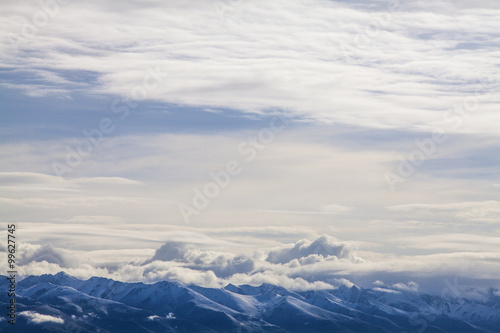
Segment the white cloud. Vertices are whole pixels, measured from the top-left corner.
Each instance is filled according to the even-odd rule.
[[[340,142],[323,143],[331,139],[326,128],[285,131],[253,161],[244,165],[242,174],[231,180],[231,184],[198,216],[193,217],[193,226],[225,228],[236,225],[247,227],[288,226],[292,229],[310,225],[318,233],[331,233],[328,227],[335,226],[334,235],[346,239],[364,238],[360,233],[368,233],[366,223],[360,228],[362,221],[384,218],[395,222],[394,232],[408,220],[406,212],[394,210],[382,213],[378,207],[430,202],[437,204],[452,202],[461,203],[466,198],[477,197],[478,202],[489,202],[496,194],[495,187],[479,191],[484,181],[460,182],[453,178],[430,176],[408,180],[412,187],[403,187],[394,194],[389,191],[383,175],[397,155],[383,150],[375,150],[364,147],[346,150]],[[200,188],[211,179],[208,172],[220,170],[226,162],[239,157],[235,150],[247,135],[255,135],[254,130],[213,135],[168,134],[107,138],[105,145],[76,170],[77,175],[61,180],[53,175],[50,165],[65,150],[64,145],[79,141],[73,139],[55,144],[48,141],[14,145],[6,144],[0,147],[0,161],[3,170],[16,170],[16,165],[32,165],[37,172],[25,173],[3,173],[6,183],[0,198],[4,220],[43,222],[76,221],[74,217],[91,216],[103,216],[103,223],[118,223],[180,225],[184,223],[178,207],[179,203],[192,204],[194,188]],[[485,213],[471,218],[494,222],[495,216],[494,205],[489,208],[477,206]],[[437,223],[433,216],[446,216],[433,209],[430,215],[419,216],[414,220]],[[277,231],[274,237],[290,236],[287,241],[297,240],[297,237]],[[107,177],[105,182],[95,183],[95,178],[102,179],[103,174],[120,178]],[[307,234],[302,236],[311,238],[318,235]],[[397,149],[407,149],[403,144]],[[250,244],[253,240],[249,238],[245,241]],[[40,151],[47,153],[41,156]]]
[[[354,208],[352,207],[350,207],[333,203],[329,204],[328,204],[321,207],[321,211],[322,210],[326,212],[337,213],[345,213],[350,211]]]
[[[465,252],[480,251],[494,251],[500,248],[500,237],[493,235],[479,235],[455,233],[442,233],[437,235],[415,236],[403,236],[397,241],[406,245],[401,246],[432,250],[456,250]]]
[[[91,215],[80,215],[78,216],[74,216],[71,218],[67,220],[62,220],[62,221],[70,223],[74,223],[95,224],[108,224],[108,223],[112,224],[116,224],[123,223],[124,222],[123,218],[115,216],[111,216]]]
[[[188,267],[200,270],[208,270],[212,271],[218,276],[222,278],[238,273],[246,273],[251,272],[255,267],[254,259],[244,256],[236,256],[231,253],[227,253],[211,251],[205,251],[195,248],[189,246],[189,244],[178,242],[167,242],[155,252],[155,255],[149,260],[145,264],[158,260],[163,261],[178,261],[187,264]]]
[[[76,264],[75,260],[70,258],[65,250],[57,249],[52,246],[47,244],[42,246],[36,246],[28,244],[25,244],[19,252],[21,258],[18,263],[21,265],[25,265],[34,262],[40,262],[45,261],[49,263],[56,264],[62,267],[74,266]]]
[[[449,203],[431,204],[427,203],[423,204],[407,204],[387,207],[388,210],[396,212],[408,212],[414,215],[427,216],[431,214],[435,216],[444,216],[448,218],[453,217],[457,219],[473,222],[500,223],[500,201],[489,200],[487,201],[481,201],[463,202]]]
[[[399,294],[401,292],[394,290],[385,288],[375,287],[377,288],[373,288],[373,290],[383,292],[395,294]]]
[[[392,288],[405,291],[414,291],[414,292],[418,291],[418,287],[419,287],[418,283],[416,283],[412,281],[411,281],[407,283],[397,283],[392,285]]]
[[[316,240],[308,241],[304,240],[298,241],[293,246],[287,245],[262,251],[256,250],[237,255],[229,252],[206,251],[185,243],[168,242],[154,253],[151,249],[105,250],[80,252],[73,250],[64,250],[65,255],[72,258],[72,265],[67,265],[51,259],[57,252],[29,244],[22,244],[21,248],[39,249],[39,256],[31,255],[38,260],[31,260],[18,266],[20,276],[48,274],[55,274],[62,270],[78,278],[87,279],[93,276],[101,276],[122,281],[152,283],[163,280],[171,280],[208,287],[222,287],[229,283],[259,285],[263,283],[273,284],[296,290],[336,288],[341,285],[370,287],[374,285],[388,290],[401,290],[431,292],[436,293],[445,288],[444,281],[456,278],[467,281],[465,286],[486,288],[491,287],[500,287],[497,280],[500,257],[497,252],[460,252],[420,255],[390,255],[383,253],[362,251],[363,260],[351,249],[341,258],[329,253],[332,248],[340,257],[339,250],[334,244],[343,244],[330,237],[320,236]],[[286,263],[272,263],[265,259],[272,254],[280,256]],[[311,246],[319,242],[327,244],[324,249]],[[237,266],[250,261],[251,266]],[[310,249],[320,253],[308,254]],[[155,258],[155,260],[145,260],[145,258]],[[294,253],[294,259],[288,259]],[[287,250],[282,252],[276,250]]]
[[[27,317],[28,321],[32,323],[39,324],[43,323],[48,322],[59,324],[64,324],[64,320],[62,318],[49,315],[46,315],[42,314],[32,311],[24,311],[19,313],[20,317],[21,316]]]
[[[193,284],[207,287],[220,288],[221,286],[221,280],[211,271],[200,271],[182,267],[174,267],[168,270],[160,271],[153,271],[145,273],[145,278],[150,282],[155,282],[165,280],[172,280],[179,281],[186,284]]]
[[[477,131],[496,135],[495,97],[482,98],[481,113],[476,113],[458,129],[443,121],[439,111],[448,110],[472,94],[475,80],[484,80],[494,72],[497,57],[495,48],[498,6],[492,6],[486,10],[478,5],[461,6],[450,2],[431,6],[408,3],[389,13],[389,2],[380,2],[377,7],[322,0],[305,0],[290,2],[281,0],[270,3],[265,1],[240,2],[221,12],[213,3],[171,1],[167,4],[152,3],[144,7],[115,1],[104,4],[96,1],[69,4],[32,38],[25,42],[5,60],[5,67],[17,70],[26,69],[30,74],[43,68],[37,75],[55,86],[49,88],[9,85],[38,96],[53,94],[65,96],[68,83],[56,73],[62,70],[83,70],[97,73],[97,84],[88,84],[84,89],[88,92],[128,95],[133,87],[142,82],[147,66],[159,68],[164,77],[161,85],[147,94],[147,99],[186,105],[203,105],[209,108],[227,107],[249,112],[276,107],[319,121],[351,123],[374,128],[410,128],[416,130],[432,130],[432,123],[448,126],[450,131]],[[40,7],[3,4],[5,17],[0,23],[6,34],[0,42],[3,50],[14,48],[8,34],[20,35],[24,17],[31,17]],[[499,86],[488,83],[481,91]],[[128,24],[132,19],[135,23],[133,28]]]
[[[121,177],[92,177],[88,178],[83,178],[75,179],[74,182],[77,183],[87,183],[104,184],[108,184],[121,185],[119,184],[128,185],[137,185],[141,184],[140,182],[133,180]]]
[[[332,284],[320,281],[309,282],[301,278],[293,278],[283,275],[277,274],[271,271],[263,271],[265,272],[260,272],[250,275],[241,274],[237,274],[233,276],[229,280],[232,284],[239,285],[243,284],[256,285],[260,285],[264,283],[282,286],[288,289],[295,290],[308,290],[327,289],[331,289],[335,287]]]
[[[316,254],[321,256],[322,258],[332,256],[339,258],[350,258],[350,249],[348,245],[339,242],[331,236],[324,235],[311,242],[307,240],[303,240],[296,243],[279,247],[270,251],[266,260],[272,263],[279,263],[284,264],[289,262],[294,259],[301,259]]]

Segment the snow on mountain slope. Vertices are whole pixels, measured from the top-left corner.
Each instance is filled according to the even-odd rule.
[[[18,324],[28,332],[144,332],[344,332],[500,332],[500,298],[492,291],[487,301],[464,299],[445,299],[412,291],[369,289],[343,286],[337,289],[294,292],[281,287],[265,284],[259,286],[239,285],[229,285],[222,289],[206,288],[165,281],[153,284],[127,283],[96,277],[83,281],[61,273],[54,275],[30,276],[18,283]],[[0,306],[7,306],[7,295],[0,295]],[[51,319],[39,323],[32,319],[37,316]],[[0,331],[6,328],[7,323],[4,319],[0,324]],[[0,286],[6,287],[8,280],[3,276]]]
[[[196,286],[190,286],[191,290],[195,291],[200,294],[211,300],[220,304],[223,304],[233,310],[247,314],[253,316],[257,315],[260,302],[253,297],[249,295],[244,295],[237,293],[231,292],[230,290],[224,289],[205,288]]]

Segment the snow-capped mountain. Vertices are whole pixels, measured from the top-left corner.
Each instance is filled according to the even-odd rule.
[[[333,290],[294,292],[281,287],[265,284],[256,287],[247,285],[237,286],[231,284],[222,289],[206,288],[165,281],[153,284],[127,283],[96,277],[83,281],[61,272],[55,275],[31,276],[19,282],[17,286],[17,313],[16,328],[21,332],[233,332],[430,332],[500,332],[500,297],[491,292],[487,300],[449,299],[410,291],[392,290],[380,288],[370,289],[343,286]],[[3,318],[0,322],[0,331],[8,331],[9,325]],[[6,293],[1,293],[0,302],[4,309],[8,301]],[[6,288],[8,280],[2,276],[2,288]]]

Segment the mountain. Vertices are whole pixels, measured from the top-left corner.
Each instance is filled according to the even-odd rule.
[[[185,285],[181,283],[164,281],[153,284],[128,283],[97,277],[82,281],[61,272],[55,275],[30,276],[17,283],[17,316],[16,327],[18,332],[201,332],[424,332],[500,332],[500,297],[491,291],[487,300],[450,299],[409,291],[402,291],[377,288],[369,289],[342,286],[338,289],[296,292],[277,286],[266,284],[255,286],[230,284],[220,289]],[[9,331],[10,326],[4,316],[0,322],[0,331]],[[0,294],[0,304],[5,309],[9,301],[5,292]],[[9,281],[2,276],[0,284],[6,291]]]

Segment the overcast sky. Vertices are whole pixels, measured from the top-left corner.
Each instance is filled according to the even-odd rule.
[[[5,223],[18,222],[22,274],[56,273],[62,269],[80,278],[98,275],[129,281],[171,279],[212,286],[228,283],[274,283],[293,288],[327,288],[344,283],[368,286],[379,279],[388,285],[415,281],[424,289],[438,292],[455,279],[477,286],[499,286],[500,263],[499,88],[500,5],[495,1],[263,1],[223,0],[193,1],[55,1],[1,2],[0,28],[0,219]]]

